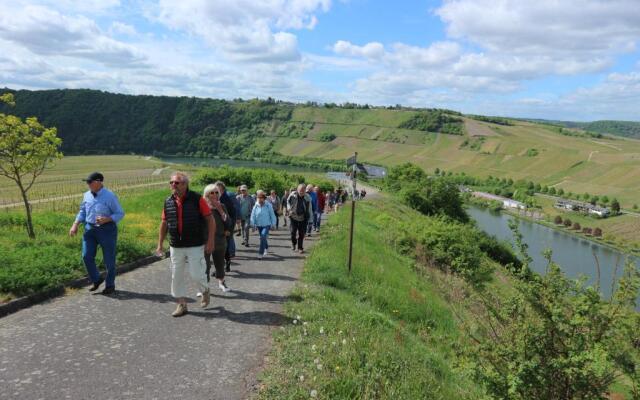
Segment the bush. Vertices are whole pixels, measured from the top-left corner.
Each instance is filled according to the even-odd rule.
[[[568,218],[564,220],[564,226],[568,228],[572,226],[572,221]]]
[[[593,236],[598,237],[602,237],[603,232],[602,232],[601,228],[597,227],[593,230]]]
[[[581,226],[578,222],[574,222],[572,228],[573,229],[577,231],[580,231],[581,230]]]
[[[561,216],[557,215],[554,219],[554,223],[557,225],[561,225],[563,222],[563,220]]]
[[[329,142],[333,141],[337,136],[336,135],[332,133],[324,132],[318,136],[318,140],[322,142]]]

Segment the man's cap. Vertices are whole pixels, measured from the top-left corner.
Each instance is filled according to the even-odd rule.
[[[104,180],[104,176],[101,173],[97,172],[93,172],[85,179],[84,180],[85,182],[98,181],[102,182]]]

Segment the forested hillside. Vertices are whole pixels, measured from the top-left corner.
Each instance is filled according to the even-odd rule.
[[[334,105],[306,107],[270,99],[264,100],[237,100],[233,101],[187,97],[141,96],[124,95],[86,89],[74,90],[14,91],[6,89],[0,92],[14,92],[16,101],[16,107],[0,106],[0,112],[16,114],[22,117],[35,116],[47,126],[56,126],[63,141],[62,151],[66,154],[116,154],[132,152],[142,154],[156,153],[207,156],[258,156],[272,153],[269,143],[255,143],[257,138],[265,136],[306,137],[316,124],[313,120],[298,122],[293,116],[295,109],[319,109],[340,116],[340,124],[334,124],[332,128],[340,130],[340,125],[361,125],[368,122],[374,126],[391,129],[389,136],[404,129],[408,131],[417,130],[422,137],[427,132],[441,132],[461,135],[463,131],[461,119],[449,116],[441,110],[400,111],[391,109],[385,114],[380,114],[380,110],[363,110],[338,108]],[[336,137],[328,134],[316,140],[329,141]],[[362,121],[354,119],[354,112],[366,117]]]

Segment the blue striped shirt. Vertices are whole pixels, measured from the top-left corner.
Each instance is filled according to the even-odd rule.
[[[117,224],[124,216],[124,212],[115,194],[103,187],[97,193],[95,198],[91,191],[84,192],[83,200],[80,206],[80,209],[76,217],[76,222],[82,222],[90,224],[96,224],[96,216],[105,216],[110,217]]]

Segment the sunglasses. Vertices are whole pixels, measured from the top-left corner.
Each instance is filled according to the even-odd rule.
[[[207,194],[211,195],[212,194],[218,195],[220,194],[216,191],[212,191]]]
[[[170,181],[169,184],[172,185],[179,185],[185,182],[179,181]]]

